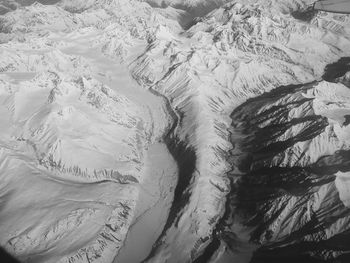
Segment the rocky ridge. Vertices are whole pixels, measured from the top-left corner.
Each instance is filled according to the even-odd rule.
[[[222,2],[212,0],[208,5],[198,1],[155,2],[115,0],[95,1],[74,1],[64,0],[53,5],[40,3],[24,6],[18,4],[0,18],[1,50],[0,71],[6,76],[15,73],[27,72],[35,75],[26,86],[30,93],[42,85],[45,92],[37,91],[39,112],[32,116],[19,110],[25,102],[11,102],[13,95],[4,95],[4,100],[19,122],[14,137],[32,148],[28,154],[35,157],[42,169],[59,171],[60,176],[67,173],[89,180],[103,180],[132,184],[142,181],[141,171],[145,152],[149,144],[163,136],[170,125],[170,117],[159,117],[155,111],[149,115],[130,99],[131,94],[126,90],[125,95],[115,94],[114,81],[107,83],[114,77],[111,72],[96,71],[97,60],[82,51],[86,46],[126,69],[141,87],[166,98],[177,122],[169,138],[173,147],[185,146],[193,154],[194,169],[181,174],[170,215],[163,231],[147,260],[151,262],[191,262],[206,254],[207,248],[217,237],[217,230],[223,216],[228,213],[226,200],[235,189],[230,173],[236,162],[232,153],[232,133],[230,113],[248,99],[287,85],[298,85],[320,81],[326,66],[350,54],[349,16],[309,11],[312,1],[275,1],[271,0]],[[347,126],[338,122],[329,124],[329,108],[337,116],[345,101],[338,98],[346,93],[343,85],[320,82],[315,89],[314,84],[292,87],[276,101],[263,98],[262,102],[248,111],[252,115],[239,117],[249,120],[259,110],[261,119],[249,121],[249,129],[264,129],[273,135],[252,143],[265,144],[263,150],[268,156],[260,156],[251,165],[252,169],[262,169],[267,166],[290,167],[307,167],[322,158],[348,146]],[[254,233],[255,241],[264,244],[269,240],[280,240],[289,235],[280,224],[289,220],[280,219],[291,215],[285,211],[299,202],[298,198],[282,195],[282,199],[257,208],[265,223],[261,230]],[[99,127],[87,134],[74,134],[60,129],[66,125],[85,123],[86,127],[96,127],[92,123],[100,123],[102,119],[114,123],[113,128],[106,126],[109,141],[98,141],[98,151],[90,149],[80,156],[69,155],[72,136],[95,138],[100,134]],[[108,262],[117,254],[117,250],[106,245],[107,237],[102,235],[97,239],[99,249],[87,245],[63,260],[93,261]],[[116,142],[120,151],[111,155],[111,159],[105,157],[105,152],[111,150],[116,133],[127,137]],[[307,218],[298,217],[304,207],[311,207],[306,200],[292,216],[296,221],[307,222]],[[11,241],[8,250],[29,260],[27,252],[19,253]],[[3,86],[8,90],[16,89],[7,77],[2,77]],[[122,243],[132,216],[130,212],[130,217],[122,230],[123,236],[113,245]],[[93,150],[95,162],[81,165]],[[343,74],[337,81],[347,85],[347,75]],[[91,112],[86,121],[82,122],[87,106]],[[285,149],[274,155],[280,141]],[[330,194],[328,204],[340,203]],[[28,252],[34,249],[21,241],[19,247],[26,247]],[[340,93],[327,98],[330,89]],[[73,99],[80,102],[71,107],[68,102]],[[276,121],[284,114],[288,115],[282,123]],[[324,195],[334,189],[327,185]],[[116,153],[120,161],[113,167]],[[270,221],[270,215],[276,215],[277,221]],[[279,106],[286,103],[290,105],[275,111]],[[70,116],[79,117],[79,121],[70,120]],[[333,221],[345,227],[346,222]],[[155,123],[155,114],[162,120]],[[77,142],[74,151],[82,146]],[[302,171],[299,180],[308,172]],[[326,97],[332,106],[325,104]],[[126,85],[120,83],[117,90]],[[184,17],[189,21],[181,23]],[[300,224],[294,227],[298,231]]]

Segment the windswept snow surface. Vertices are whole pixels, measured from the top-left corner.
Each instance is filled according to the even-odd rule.
[[[37,4],[7,14],[5,19],[16,16],[11,32],[18,31],[22,20],[27,29],[38,32],[21,35],[29,41],[14,40],[2,44],[1,49],[1,148],[1,246],[21,260],[28,262],[111,262],[123,245],[129,229],[137,216],[156,204],[163,196],[164,187],[171,187],[166,191],[168,200],[162,207],[165,211],[165,218],[159,218],[158,227],[166,220],[166,210],[172,200],[171,189],[176,181],[176,164],[164,145],[158,142],[171,125],[164,99],[145,90],[133,81],[126,67],[104,54],[105,46],[109,44],[108,31],[89,27],[70,32],[60,32],[60,30],[73,30],[74,16],[58,6],[46,6]],[[163,159],[149,158],[149,150],[156,148]],[[147,190],[152,196],[144,196],[143,191],[151,177],[155,181]],[[135,38],[134,48],[145,48]],[[41,24],[48,23],[41,29],[34,24]],[[33,19],[32,25],[27,25],[29,17]],[[129,57],[119,56],[125,62]],[[51,15],[57,15],[57,22]],[[46,35],[41,35],[44,30]]]
[[[311,241],[321,246],[318,250],[305,249],[305,254],[316,257],[336,257],[347,251],[318,243],[347,232],[349,196],[347,188],[349,137],[349,73],[347,60],[343,61],[341,74],[324,74],[326,66],[350,55],[350,16],[310,10],[314,0],[238,0],[228,1],[180,0],[176,1],[98,0],[23,1],[1,1],[0,32],[0,179],[0,245],[24,262],[179,262],[249,262],[255,249],[262,247],[253,258],[269,255],[265,250]],[[331,170],[319,183],[317,179],[323,167]],[[261,172],[261,178],[254,174],[272,168],[266,176]],[[261,196],[256,185],[263,186]],[[247,200],[246,192],[254,197]]]

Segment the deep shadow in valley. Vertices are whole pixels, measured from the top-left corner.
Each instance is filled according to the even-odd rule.
[[[276,211],[270,218],[266,217],[274,201],[287,197],[302,197],[306,200],[321,186],[334,184],[335,173],[350,171],[350,151],[340,150],[331,155],[321,157],[318,161],[306,167],[289,167],[269,166],[267,160],[279,153],[285,151],[296,143],[310,140],[322,133],[328,124],[327,119],[316,115],[303,118],[295,118],[288,122],[276,124],[272,123],[262,129],[258,128],[260,124],[272,117],[277,119],[286,118],[291,109],[308,102],[309,98],[302,99],[279,106],[274,106],[262,113],[245,116],[251,107],[255,107],[257,103],[263,105],[277,98],[293,93],[312,88],[317,82],[300,85],[293,85],[280,87],[255,98],[250,99],[235,110],[231,115],[233,128],[240,130],[244,139],[240,142],[232,141],[233,146],[238,144],[242,151],[241,156],[233,156],[228,159],[244,174],[239,176],[233,171],[228,175],[231,180],[231,191],[227,198],[226,210],[224,215],[217,225],[212,238],[212,242],[201,256],[194,263],[208,262],[220,246],[220,242],[224,242],[233,251],[238,250],[240,237],[231,228],[230,221],[237,215],[246,227],[253,229],[248,242],[261,246],[252,255],[251,263],[314,263],[329,262],[336,263],[349,262],[350,255],[345,252],[350,250],[350,245],[346,245],[350,239],[350,228],[328,239],[311,242],[303,242],[302,237],[308,234],[316,234],[342,218],[347,219],[350,215],[350,210],[344,206],[336,192],[333,197],[334,203],[329,209],[328,214],[322,222],[317,219],[324,217],[320,212],[315,212],[310,220],[297,231],[291,231],[290,236],[281,241],[270,240],[273,234],[268,230],[268,226],[279,216],[280,211]],[[338,82],[340,77],[350,70],[350,58],[341,58],[338,62],[328,65],[325,69],[323,79],[330,82]],[[304,131],[285,141],[277,143],[272,142],[293,126],[299,124],[306,124]],[[340,251],[344,254],[327,261],[318,257],[310,255],[321,253],[321,251],[330,253]],[[293,14],[301,19],[309,20],[315,14],[311,11],[304,14]],[[265,244],[259,244],[259,239],[264,235],[270,241]],[[345,117],[344,126],[349,124],[349,118]],[[266,166],[254,165],[254,163],[266,164]]]
[[[163,140],[178,166],[178,179],[174,194],[174,198],[168,216],[166,223],[161,234],[154,245],[152,250],[149,255],[144,261],[146,261],[154,256],[158,247],[161,243],[163,238],[166,234],[168,229],[173,225],[177,226],[178,221],[181,215],[181,211],[188,202],[191,194],[190,191],[190,186],[193,175],[196,169],[196,163],[197,157],[194,149],[185,142],[178,139],[176,135],[176,130],[181,122],[181,113],[174,111],[168,98],[150,87],[149,91],[155,95],[163,98],[169,114],[172,118],[173,122],[170,128],[165,133]]]
[[[178,221],[180,218],[183,207],[188,203],[190,196],[190,190],[189,188],[194,171],[195,173],[196,163],[196,158],[195,151],[184,143],[180,141],[175,137],[171,134],[165,138],[165,141],[169,151],[177,163],[178,167],[178,180],[177,185],[175,189],[173,202],[169,212],[167,221],[162,232],[157,241],[153,246],[153,248],[149,256],[145,260],[152,258],[155,254],[159,245],[161,244],[163,238],[167,231],[173,224],[177,226]]]
[[[312,7],[314,6],[310,6],[303,10],[301,10],[295,11],[290,14],[296,19],[306,22],[310,22],[315,16],[315,15],[319,12]]]
[[[256,227],[251,236],[251,241],[256,241],[263,235],[269,234],[268,227],[279,214],[279,210],[266,221],[266,213],[270,213],[271,203],[286,196],[306,198],[323,185],[332,184],[335,178],[334,174],[339,171],[345,172],[350,170],[350,151],[340,150],[331,155],[322,157],[315,163],[306,167],[264,167],[257,169],[252,166],[249,171],[241,179],[238,192],[237,209],[250,217],[247,224]],[[254,253],[251,263],[298,262],[312,263],[325,262],[347,262],[346,254],[328,261],[310,255],[322,252],[350,251],[350,246],[346,245],[350,237],[349,229],[328,239],[309,242],[301,241],[304,236],[316,234],[329,227],[339,219],[350,217],[350,211],[342,202],[336,194],[333,198],[334,204],[328,208],[330,215],[325,217],[324,221],[319,221],[318,218],[324,218],[316,212],[309,222],[297,230],[290,230],[291,234],[281,241],[269,241]],[[273,124],[265,130],[255,130],[251,145],[245,145],[254,157],[249,159],[251,166],[258,156],[257,152],[263,153],[263,160],[271,151],[270,147],[266,147],[264,140],[271,139],[275,133]],[[330,82],[337,82],[337,78],[341,77],[350,70],[350,58],[341,58],[338,62],[328,65],[325,69],[323,79]],[[321,126],[316,126],[313,132],[307,132],[308,136],[301,134],[298,141],[311,139],[319,134],[328,123],[325,123]],[[297,141],[275,145],[272,155],[286,150]],[[288,92],[295,92],[296,87],[290,86]],[[277,88],[272,94],[276,96],[281,91]],[[246,130],[252,132],[250,126]],[[264,95],[269,97],[272,93]],[[248,104],[257,99],[252,99]],[[266,236],[268,241],[271,236]],[[284,86],[282,93],[286,90]],[[281,126],[279,129],[284,130]]]
[[[177,2],[173,3],[170,1],[164,1],[150,0],[146,0],[147,3],[154,8],[161,8],[165,9],[171,7],[177,9],[181,15],[178,22],[185,31],[194,25],[203,17],[212,11],[221,6],[226,2],[229,2],[226,0],[213,0],[209,1],[199,2],[195,5],[191,5],[191,3],[186,1],[182,2]]]
[[[322,77],[325,80],[329,82],[336,82],[337,79],[343,76],[348,72],[350,71],[350,57],[344,57],[342,58],[336,62],[328,65],[326,66],[324,74]]]
[[[20,263],[20,261],[15,258],[7,252],[7,251],[0,247],[0,262],[3,263]]]
[[[196,155],[194,150],[183,142],[180,141],[174,137],[170,136],[172,137],[166,139],[165,141],[169,151],[177,162],[179,171],[178,174],[178,182],[175,190],[174,199],[169,215],[169,217],[164,229],[165,232],[175,221],[175,225],[177,225],[178,216],[182,208],[188,203],[190,196],[189,188],[191,180],[196,168]]]

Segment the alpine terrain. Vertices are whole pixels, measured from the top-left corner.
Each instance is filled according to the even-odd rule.
[[[0,246],[4,252],[0,256],[30,263],[211,263],[350,262],[350,15],[328,12],[314,8],[315,0],[18,0],[0,0]],[[341,9],[350,7],[342,3]]]

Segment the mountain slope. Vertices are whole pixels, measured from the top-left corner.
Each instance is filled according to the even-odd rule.
[[[249,220],[244,224],[251,229],[251,242],[256,242],[262,245],[252,262],[274,261],[273,255],[279,255],[279,261],[283,258],[289,262],[302,259],[307,254],[316,258],[333,259],[344,253],[348,253],[348,248],[340,242],[346,239],[349,220],[349,213],[346,180],[349,169],[349,127],[345,117],[349,114],[349,88],[341,84],[323,82],[279,88],[267,94],[250,100],[238,108],[232,115],[234,127],[239,127],[245,139],[237,145],[241,150],[241,158],[237,165],[241,165],[242,175],[238,175],[238,203],[235,211]],[[233,172],[232,177],[237,177]]]
[[[239,3],[235,1],[209,14],[186,32],[184,38],[180,39],[168,34],[165,28],[160,31],[158,39],[154,41],[144,55],[135,62],[133,72],[135,78],[170,98],[173,108],[180,113],[181,122],[176,130],[177,137],[191,146],[196,152],[196,170],[184,192],[184,196],[190,195],[189,200],[159,242],[159,246],[154,250],[155,258],[150,259],[161,262],[166,258],[171,262],[188,262],[200,256],[213,237],[213,231],[225,208],[225,196],[230,190],[230,184],[226,174],[231,167],[227,159],[227,153],[231,147],[228,130],[231,122],[227,117],[233,109],[246,99],[270,90],[276,87],[293,83],[304,83],[322,77],[324,66],[349,53],[349,39],[345,32],[350,19],[346,16],[334,22],[332,16],[319,13],[309,22],[296,19],[291,13],[300,8],[299,2],[294,2],[295,6],[286,1],[278,4],[261,1],[253,4]],[[287,9],[289,13],[274,12]],[[164,61],[163,66],[159,66],[159,61]],[[180,243],[176,240],[187,240]]]
[[[262,245],[263,257],[266,249],[274,249],[300,242],[328,240],[347,231],[346,189],[343,182],[348,170],[336,168],[346,162],[349,141],[347,105],[349,73],[324,75],[324,69],[341,58],[350,56],[350,17],[345,15],[311,11],[312,0],[206,1],[157,1],[97,0],[81,1],[63,0],[58,2],[24,3],[18,1],[0,17],[0,33],[1,111],[3,174],[0,215],[6,223],[1,229],[0,245],[21,260],[32,262],[111,262],[127,258],[137,237],[133,229],[143,229],[139,226],[148,220],[160,226],[146,247],[152,247],[134,257],[149,262],[229,262],[236,260],[249,261],[253,250]],[[263,189],[250,199],[245,192],[262,185]],[[154,220],[159,202],[165,211],[160,220]],[[336,218],[328,218],[332,206],[338,209]],[[328,224],[321,231],[314,218]],[[306,225],[313,230],[307,236],[302,228]],[[334,169],[323,177],[318,170]],[[157,162],[153,149],[161,151]],[[32,206],[36,212],[32,214],[26,210]],[[154,172],[155,183],[148,183]],[[241,245],[245,247],[247,253],[240,253]],[[347,68],[347,59],[339,68]],[[326,256],[338,256],[332,250]],[[317,250],[312,255],[322,255]]]

